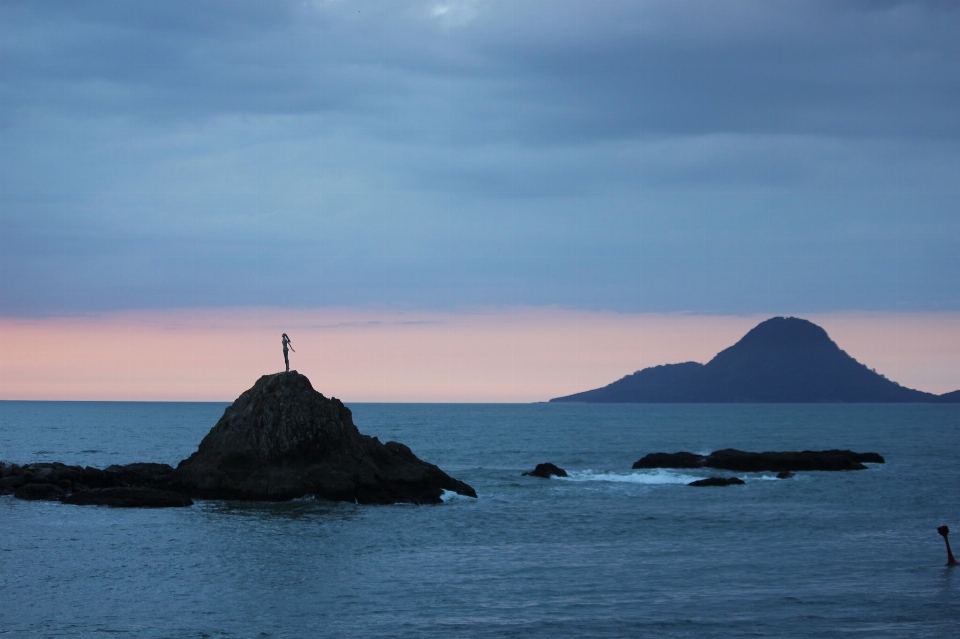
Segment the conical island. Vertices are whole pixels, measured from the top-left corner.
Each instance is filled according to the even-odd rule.
[[[407,446],[396,442],[381,443],[378,439],[361,434],[353,423],[351,411],[336,398],[327,398],[313,388],[308,378],[294,371],[262,377],[233,403],[201,442],[197,451],[179,464],[171,479],[179,491],[200,498],[263,500],[284,500],[310,495],[332,500],[385,504],[400,502],[439,503],[444,490],[476,498],[476,493],[470,486],[449,476],[437,467],[418,459]]]
[[[960,402],[960,392],[936,395],[904,387],[873,371],[850,356],[832,341],[824,329],[809,321],[797,318],[776,317],[760,323],[734,345],[720,352],[707,364],[692,362],[651,367],[638,371],[604,387],[549,400],[553,402],[720,403],[753,402],[764,403],[861,402]]]

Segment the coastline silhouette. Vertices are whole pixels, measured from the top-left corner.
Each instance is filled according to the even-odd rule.
[[[960,391],[937,395],[904,387],[862,364],[841,349],[820,326],[803,319],[776,317],[760,323],[735,344],[719,353],[706,364],[691,362],[656,366],[643,369],[603,387],[552,399],[551,402],[644,403],[804,403],[831,402],[932,403],[955,403],[960,401]]]

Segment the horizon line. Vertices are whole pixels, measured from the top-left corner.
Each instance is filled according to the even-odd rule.
[[[704,363],[737,341],[759,322],[776,316],[804,318],[824,328],[834,342],[854,359],[902,386],[938,395],[960,389],[960,312],[912,313],[849,312],[828,314],[716,315],[572,310],[554,307],[477,308],[470,312],[394,310],[356,308],[284,309],[261,307],[121,312],[27,320],[0,317],[0,397],[7,401],[229,402],[262,375],[257,372],[281,367],[280,333],[292,335],[291,366],[312,378],[327,396],[356,398],[353,403],[536,403],[603,386],[650,366],[691,361]]]

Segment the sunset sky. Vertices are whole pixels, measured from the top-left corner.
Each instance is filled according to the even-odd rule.
[[[851,355],[900,383],[936,393],[960,388],[960,5],[951,2],[500,0],[425,1],[303,0],[13,2],[0,5],[0,399],[233,399],[263,374],[282,369],[281,331],[293,339],[292,364],[325,393],[351,401],[536,401],[603,385],[647,365],[709,358],[768,316],[795,315],[817,322]]]

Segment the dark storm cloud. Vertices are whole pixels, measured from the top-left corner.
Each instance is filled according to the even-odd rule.
[[[175,305],[314,304],[558,304],[636,310],[714,311],[959,308],[960,289],[944,272],[956,272],[960,66],[960,10],[955,3],[875,2],[393,2],[330,0],[309,2],[7,2],[0,6],[0,312],[18,314]]]

